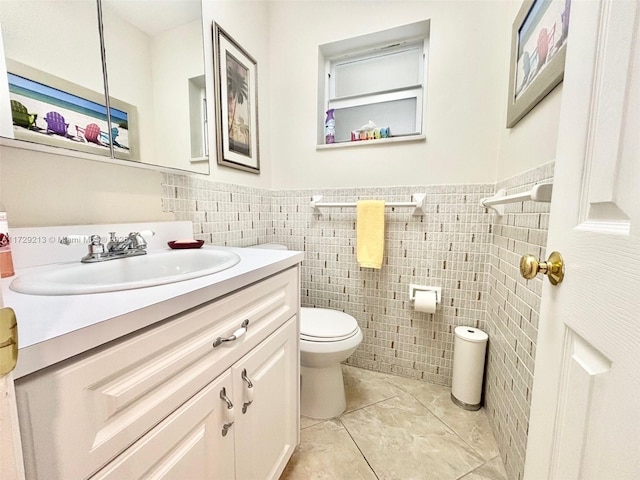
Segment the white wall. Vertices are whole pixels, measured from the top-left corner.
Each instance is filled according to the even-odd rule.
[[[510,29],[510,11],[506,2],[439,1],[405,2],[374,1],[310,2],[281,1],[269,3],[271,62],[271,123],[273,131],[274,189],[291,188],[402,185],[421,183],[470,183],[493,182],[496,177],[496,163],[500,131],[499,124],[506,106],[506,82],[501,79],[507,76],[506,38]],[[431,27],[427,97],[426,142],[367,146],[316,151],[318,45],[394,27],[431,18]]]
[[[173,215],[162,212],[161,195],[161,173],[153,171],[102,162],[0,146],[1,175],[0,186],[2,201],[7,209],[10,227],[134,222],[149,221],[173,220]]]
[[[3,23],[4,48],[8,57],[20,61],[45,72],[97,92],[103,92],[103,83],[96,6],[89,2],[81,2],[67,3],[39,1],[31,1],[28,5],[19,0],[1,0],[0,5],[0,17]],[[70,18],[74,18],[74,28],[55,28],[64,23]]]
[[[153,38],[152,51],[152,72],[155,112],[157,120],[155,126],[154,141],[157,146],[157,164],[204,173],[209,171],[207,164],[191,164],[191,144],[189,79],[204,75],[202,35],[202,26],[199,20],[162,33]]]
[[[555,160],[559,116],[562,93],[562,84],[555,89],[525,117],[511,129],[502,128],[500,138],[496,180],[501,181]]]
[[[103,11],[104,32],[109,92],[109,96],[133,106],[137,109],[138,119],[137,128],[139,155],[140,161],[147,163],[157,163],[158,157],[155,134],[157,118],[154,102],[154,92],[152,83],[153,75],[153,52],[152,38],[113,12],[106,5]],[[131,133],[133,135],[133,121]]]

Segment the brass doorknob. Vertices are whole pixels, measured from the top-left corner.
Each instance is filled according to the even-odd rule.
[[[16,366],[18,355],[18,328],[15,313],[10,307],[0,308],[0,377],[11,372]]]
[[[522,256],[520,263],[520,274],[526,279],[532,279],[540,272],[546,275],[552,285],[556,285],[562,282],[564,277],[564,264],[563,259],[560,253],[555,251],[551,253],[547,262],[542,262],[532,255],[529,254]]]

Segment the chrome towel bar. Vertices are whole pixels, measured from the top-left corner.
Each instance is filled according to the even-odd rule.
[[[413,207],[414,209],[413,215],[421,216],[425,214],[424,209],[424,203],[427,195],[423,193],[413,193],[411,202],[389,202],[385,204],[385,207]],[[314,214],[322,215],[321,207],[322,208],[356,207],[357,202],[322,202],[322,195],[313,195],[311,202],[311,206],[314,210]]]

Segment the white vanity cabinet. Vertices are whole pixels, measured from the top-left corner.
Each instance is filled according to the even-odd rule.
[[[248,480],[277,479],[297,445],[299,426],[299,361],[297,317],[299,288],[297,266],[233,293],[164,320],[144,329],[22,378],[16,382],[19,416],[28,479],[138,479],[142,478]],[[236,339],[212,346],[217,338],[229,338],[234,332],[243,334]],[[246,332],[240,328],[247,319]]]
[[[91,478],[93,480],[117,480],[146,478],[180,480],[219,479],[277,479],[292,453],[297,441],[297,423],[290,413],[297,410],[297,401],[295,351],[297,347],[295,319],[291,319],[282,327],[225,373],[217,378],[122,454]],[[230,410],[223,393],[233,405]]]

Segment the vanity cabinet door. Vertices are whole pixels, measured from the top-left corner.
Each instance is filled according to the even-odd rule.
[[[235,436],[236,440],[235,458],[236,480],[266,480],[279,478],[298,441],[299,421],[299,355],[296,317],[294,317],[232,367],[232,371],[236,408]],[[249,382],[254,386],[250,389]],[[243,404],[246,408],[243,414]]]
[[[234,479],[234,426],[229,427],[223,436],[223,427],[239,411],[236,407],[230,415],[227,404],[220,396],[223,389],[227,396],[232,397],[232,388],[231,373],[227,371],[207,386],[113,461],[91,478],[91,480],[135,480],[142,479],[173,480],[198,479],[225,480]]]

